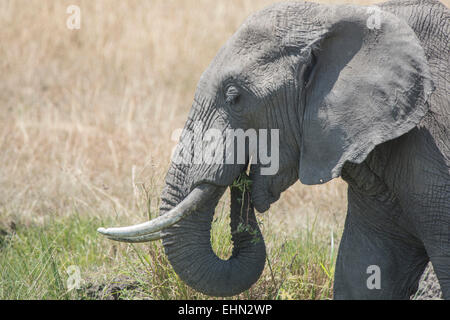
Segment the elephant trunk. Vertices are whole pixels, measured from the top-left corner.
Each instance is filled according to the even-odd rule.
[[[231,187],[231,224],[232,240],[234,245],[231,258],[226,261],[219,258],[214,252],[211,245],[211,228],[215,208],[226,188],[206,184],[206,188],[215,189],[213,197],[208,192],[208,198],[190,215],[175,225],[167,229],[163,230],[162,234],[164,247],[169,260],[178,276],[191,287],[207,295],[219,297],[230,297],[247,290],[259,279],[264,268],[266,257],[265,244],[255,216],[255,212],[250,200],[249,192],[235,187]],[[163,215],[174,207],[173,200],[173,191],[168,184],[163,193],[161,211]]]
[[[250,199],[250,191],[231,186],[231,224],[232,240],[234,245],[231,258],[226,261],[220,259],[214,252],[211,245],[211,228],[215,209],[227,186],[233,185],[233,181],[245,168],[245,164],[213,164],[206,161],[198,161],[195,155],[199,154],[197,148],[201,149],[200,155],[205,149],[222,150],[212,146],[213,142],[204,140],[206,130],[213,128],[222,132],[226,131],[220,118],[216,115],[213,102],[197,96],[176,153],[166,178],[166,185],[161,196],[160,217],[139,225],[122,228],[98,229],[100,233],[112,240],[133,243],[137,243],[162,239],[166,254],[175,271],[181,279],[194,289],[211,296],[228,297],[239,294],[248,289],[258,280],[264,268],[266,257],[265,244],[256,220],[254,209]]]

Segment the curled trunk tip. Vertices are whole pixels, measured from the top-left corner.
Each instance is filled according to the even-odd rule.
[[[232,257],[226,261],[219,258],[214,252],[211,245],[211,227],[216,206],[225,189],[223,188],[211,199],[209,206],[197,211],[175,226],[163,231],[163,242],[166,252],[175,271],[182,280],[198,291],[211,296],[222,297],[230,297],[241,293],[249,289],[260,277],[264,269],[266,258],[266,250],[264,240],[257,222],[254,209],[251,203],[249,191],[232,185],[231,190],[231,227],[233,246]]]

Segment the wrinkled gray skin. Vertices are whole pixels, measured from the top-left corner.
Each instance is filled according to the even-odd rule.
[[[260,176],[260,164],[252,166],[250,175],[253,182],[250,196],[254,208],[261,212],[267,211],[283,192],[298,180],[307,185],[317,185],[341,176],[349,185],[348,214],[337,263],[334,290],[336,299],[408,299],[417,289],[419,279],[428,261],[432,261],[446,299],[450,299],[450,134],[448,37],[449,33],[449,10],[435,0],[410,0],[380,4],[381,29],[368,29],[367,22],[373,12],[362,6],[346,5],[335,6],[298,2],[276,4],[251,16],[220,51],[201,78],[185,129],[193,132],[196,121],[204,122],[206,129],[216,128],[224,132],[228,128],[280,129],[280,171],[274,176]],[[211,249],[210,232],[215,207],[223,193],[245,169],[245,165],[181,165],[172,163],[166,178],[166,186],[162,195],[161,214],[166,213],[186,197],[194,187],[214,188],[216,195],[192,215],[163,232],[165,250],[176,273],[191,287],[211,296],[231,296],[246,290],[259,278],[265,264],[265,249],[263,243],[256,243],[249,237],[235,237],[233,256],[229,261],[221,261]],[[380,266],[381,273],[381,290],[369,290],[367,286],[367,268],[372,265]],[[232,194],[232,217],[237,215],[237,196]],[[238,90],[238,97],[226,93],[231,85]]]

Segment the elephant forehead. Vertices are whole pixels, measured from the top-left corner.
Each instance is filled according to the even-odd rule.
[[[214,96],[228,79],[236,79],[249,86],[264,92],[270,92],[278,86],[282,86],[287,81],[291,80],[292,70],[292,57],[288,56],[284,50],[287,28],[285,24],[290,25],[299,11],[303,11],[307,6],[303,5],[283,4],[275,4],[250,16],[239,29],[220,50],[202,77],[201,84],[202,90],[207,89]]]
[[[294,80],[295,76],[293,72],[291,57],[287,57],[276,53],[258,56],[239,53],[229,56],[225,55],[221,60],[216,60],[204,74],[201,81],[201,89],[209,88],[213,96],[224,86],[232,82],[243,85],[249,89],[259,93],[269,93],[286,84],[287,81]]]
[[[228,43],[228,46],[230,49],[239,50],[239,52],[246,52],[251,51],[254,55],[253,51],[260,49],[267,51],[267,49],[274,49],[280,43],[274,33],[274,24],[269,20],[258,20],[252,19],[251,21],[244,23],[241,27],[230,39]]]
[[[216,88],[229,80],[236,80],[250,87],[255,87],[261,90],[276,83],[281,84],[286,80],[290,79],[289,75],[291,72],[292,63],[291,58],[283,54],[280,47],[278,39],[268,34],[261,34],[262,30],[253,31],[255,26],[250,26],[239,32],[221,49],[204,74],[202,78],[202,83]]]
[[[324,8],[315,3],[293,2],[275,3],[274,4],[249,16],[233,36],[229,40],[219,54],[225,56],[230,54],[249,55],[257,57],[269,57],[275,53],[279,52],[283,46],[288,45],[286,38],[295,40],[295,47],[301,47],[306,45],[316,38],[318,31],[323,31],[324,25],[323,17],[329,8]]]
[[[270,7],[255,13],[248,17],[240,27],[227,42],[218,55],[218,58],[225,58],[227,60],[233,56],[239,55],[241,57],[247,56],[254,59],[260,59],[269,58],[275,55],[280,49],[281,40],[276,31],[278,27],[280,18],[279,10]]]
[[[269,29],[267,26],[259,26],[259,24],[244,24],[227,42],[221,49],[213,61],[214,64],[224,66],[231,64],[234,64],[244,66],[255,65],[264,61],[273,59],[279,54],[280,50],[279,46],[280,42]]]

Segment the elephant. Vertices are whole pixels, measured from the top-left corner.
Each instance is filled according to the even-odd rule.
[[[121,228],[99,228],[99,232],[112,240],[135,243],[162,239],[165,252],[174,270],[187,285],[209,296],[230,297],[249,289],[260,277],[266,262],[265,245],[260,232],[254,210],[264,214],[279,199],[281,194],[299,180],[305,185],[321,185],[340,177],[348,184],[348,210],[335,268],[334,299],[408,299],[417,290],[419,279],[428,263],[432,263],[446,299],[450,299],[450,120],[449,97],[450,80],[448,48],[450,14],[448,8],[436,0],[400,0],[382,3],[375,6],[321,4],[310,2],[284,2],[274,4],[251,15],[220,50],[199,80],[194,99],[176,154],[191,161],[172,160],[161,196],[160,216],[143,224]],[[231,259],[219,259],[211,247],[210,234],[215,208],[229,186],[231,190],[231,229],[234,247]],[[212,130],[224,136],[231,132],[253,130],[266,153],[277,159],[276,173],[261,174],[270,165],[250,147],[250,134],[246,135],[241,160],[222,145],[203,137]],[[211,148],[213,155],[235,161],[192,161],[197,147]],[[264,130],[278,133],[269,139],[263,136]],[[231,139],[227,145],[235,148],[239,139]],[[248,181],[242,189],[237,180]],[[242,229],[242,221],[250,227]]]

